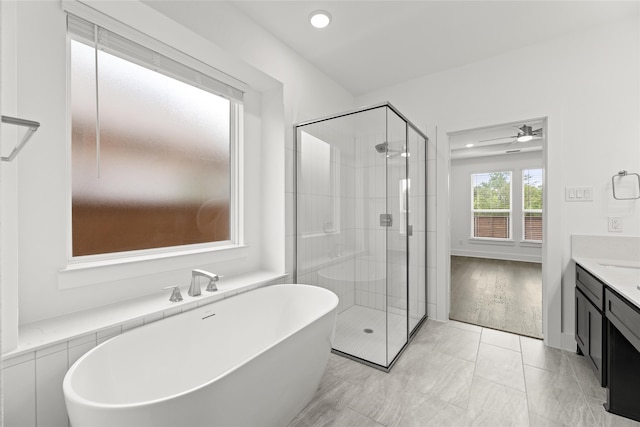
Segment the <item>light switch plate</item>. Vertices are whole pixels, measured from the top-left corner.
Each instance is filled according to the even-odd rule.
[[[587,186],[566,186],[565,189],[565,201],[570,202],[584,202],[593,201],[593,187]]]

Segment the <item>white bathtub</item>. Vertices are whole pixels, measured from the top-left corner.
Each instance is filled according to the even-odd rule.
[[[81,357],[69,370],[64,378],[63,387],[68,413],[73,427],[126,426],[284,426],[310,401],[324,372],[333,341],[338,300],[336,295],[322,288],[302,285],[276,285],[252,291],[129,331],[102,344]]]

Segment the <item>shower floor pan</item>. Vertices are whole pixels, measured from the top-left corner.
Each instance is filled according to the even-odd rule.
[[[405,316],[361,306],[354,305],[337,316],[336,331],[333,348],[339,351],[382,366],[387,366],[387,336],[389,343],[388,347],[389,363],[402,348],[407,340],[407,320]],[[388,334],[387,331],[387,315],[388,317]]]

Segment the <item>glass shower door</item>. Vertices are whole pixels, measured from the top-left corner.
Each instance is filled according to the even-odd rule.
[[[386,159],[386,224],[381,220],[381,225],[386,238],[386,286],[387,304],[386,308],[387,324],[387,366],[398,355],[408,340],[408,321],[407,303],[408,271],[407,267],[408,253],[408,240],[412,228],[408,221],[408,199],[410,184],[407,174],[407,166],[410,156],[407,145],[407,126],[405,121],[392,110],[387,109],[387,134],[386,141],[388,145]]]
[[[408,223],[413,227],[409,237],[409,275],[408,298],[409,333],[412,334],[426,314],[426,274],[427,270],[426,243],[427,226],[426,219],[426,196],[427,140],[412,127],[408,127],[408,150],[411,155],[408,158],[408,175],[410,184],[408,202]]]

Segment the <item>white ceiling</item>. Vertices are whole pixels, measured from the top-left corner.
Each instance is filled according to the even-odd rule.
[[[312,1],[236,1],[230,2],[356,96],[414,78],[470,63],[584,29],[638,14],[640,1],[428,1]],[[319,30],[309,26],[308,15],[317,8],[331,12],[333,20],[329,27]]]

